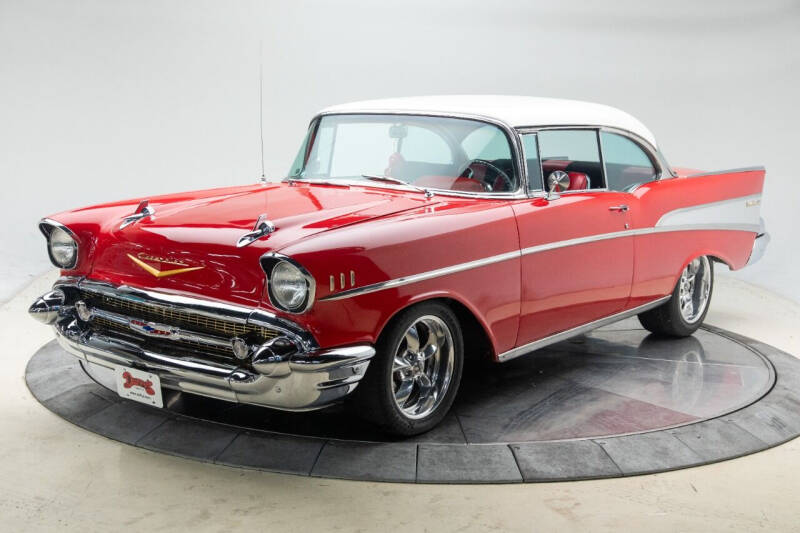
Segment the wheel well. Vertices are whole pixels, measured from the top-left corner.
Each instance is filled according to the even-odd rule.
[[[436,302],[443,304],[450,308],[456,316],[462,329],[464,348],[465,361],[479,361],[490,362],[494,360],[494,351],[488,334],[483,326],[470,309],[460,302],[452,298],[440,297],[416,302],[396,312],[392,318],[384,325],[380,335],[381,337],[389,326],[396,320],[400,313],[418,304]]]
[[[708,256],[710,260],[714,263],[718,263],[726,266],[729,270],[733,270],[732,266],[726,261],[719,257],[714,255],[709,254]]]

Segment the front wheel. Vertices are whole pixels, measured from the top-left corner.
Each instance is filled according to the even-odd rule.
[[[639,320],[643,327],[656,334],[677,337],[685,337],[694,333],[702,323],[707,313],[712,293],[714,279],[713,262],[706,256],[700,256],[689,263],[683,270],[670,300],[655,308],[638,315]]]
[[[376,353],[365,376],[354,393],[353,401],[357,414],[392,434],[407,436],[419,434],[429,430],[439,423],[451,407],[459,386],[464,359],[462,333],[456,317],[448,306],[436,302],[420,304],[403,311],[387,328],[377,343]]]

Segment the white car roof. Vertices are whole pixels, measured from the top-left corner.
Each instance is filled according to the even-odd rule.
[[[657,146],[655,137],[646,126],[630,114],[610,106],[582,101],[550,98],[521,96],[477,95],[452,95],[393,98],[347,103],[326,108],[320,113],[355,113],[396,112],[471,115],[494,119],[516,128],[526,127],[582,125],[611,127],[629,131]]]

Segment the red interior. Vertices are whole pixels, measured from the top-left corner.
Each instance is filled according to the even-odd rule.
[[[589,179],[587,174],[580,172],[567,172],[570,179],[570,183],[567,190],[584,190],[589,188]]]

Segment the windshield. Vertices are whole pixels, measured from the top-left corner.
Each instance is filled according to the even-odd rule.
[[[417,188],[427,188],[477,193],[502,193],[515,192],[519,185],[508,137],[498,126],[474,120],[408,115],[329,115],[321,118],[312,126],[289,173],[290,178],[299,179],[370,183],[379,183],[383,186],[401,186],[405,183]]]

